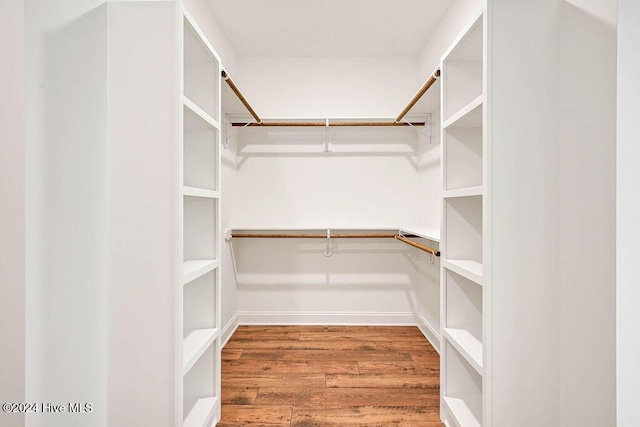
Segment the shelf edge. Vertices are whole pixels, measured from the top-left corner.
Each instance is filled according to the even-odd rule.
[[[211,333],[207,338],[199,347],[195,353],[187,361],[183,360],[183,376],[185,376],[198,361],[206,351],[216,340],[220,333],[219,328],[205,329]],[[183,359],[184,357],[184,341],[183,343]]]
[[[484,101],[484,94],[480,94],[479,96],[475,98],[463,107],[442,123],[442,129],[446,130],[456,124],[455,123],[459,121],[475,110],[477,108],[483,105]],[[479,126],[468,126],[471,127],[477,127]],[[479,127],[482,127],[482,123],[481,125]]]
[[[454,272],[467,279],[481,286],[485,285],[484,284],[484,279],[482,274],[479,274],[455,262],[459,260],[453,260],[447,259],[442,262],[443,267],[450,271]]]
[[[443,328],[443,335],[449,342],[458,352],[476,371],[481,377],[484,377],[484,374],[482,361],[478,361],[469,351],[469,350],[465,348],[463,344],[456,339],[457,338],[449,332],[456,328]],[[480,343],[481,349],[482,347],[482,343]]]
[[[212,117],[194,102],[185,95],[183,95],[183,105],[193,112],[195,114],[204,121],[217,130],[220,131],[221,127],[219,122]]]

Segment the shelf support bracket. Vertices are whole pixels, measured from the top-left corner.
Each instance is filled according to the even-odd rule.
[[[405,118],[402,119],[402,122],[406,123],[419,134],[424,136],[429,140],[429,144],[432,145],[433,141],[432,142],[431,128],[432,130],[431,121],[431,113],[428,113],[425,122],[428,123],[428,133],[422,131]]]
[[[325,126],[324,143],[323,152],[328,154],[332,153],[331,146],[331,138],[329,126],[330,126],[329,122],[329,118],[325,119]]]
[[[326,248],[324,255],[326,257],[330,257],[333,255],[333,251],[331,237],[331,233],[330,229],[327,229],[327,233]]]
[[[228,118],[228,114],[227,117],[227,135],[223,144],[225,149],[228,149],[229,141],[230,139],[239,135],[246,127],[250,126],[254,123],[258,123],[253,119],[248,122],[240,129],[236,132],[232,134],[231,135],[230,129],[232,128],[230,120]]]

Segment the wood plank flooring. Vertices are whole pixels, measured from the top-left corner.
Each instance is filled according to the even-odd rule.
[[[439,414],[439,355],[416,327],[321,326],[240,326],[222,351],[222,418],[218,426],[308,427],[315,426],[442,426]]]

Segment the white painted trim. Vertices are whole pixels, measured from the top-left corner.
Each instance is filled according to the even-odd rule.
[[[416,317],[414,313],[408,312],[389,313],[381,312],[299,312],[293,311],[289,312],[279,311],[240,311],[238,314],[239,325],[246,325],[341,325],[404,326],[416,326]]]
[[[440,355],[441,336],[421,314],[416,314],[415,317],[417,326],[425,337]]]
[[[204,33],[198,25],[193,17],[187,9],[184,4],[181,4],[182,12],[184,17],[200,39],[205,45],[209,51],[211,53],[218,63],[220,63],[221,59],[217,52],[207,38]]]
[[[237,329],[239,325],[238,319],[239,317],[237,311],[230,320],[224,327],[221,334],[221,348],[224,348],[227,343],[231,337]]]

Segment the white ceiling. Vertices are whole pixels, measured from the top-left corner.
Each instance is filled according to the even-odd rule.
[[[426,45],[452,0],[205,0],[238,57],[332,57],[359,56],[370,57],[393,56],[417,56]]]

